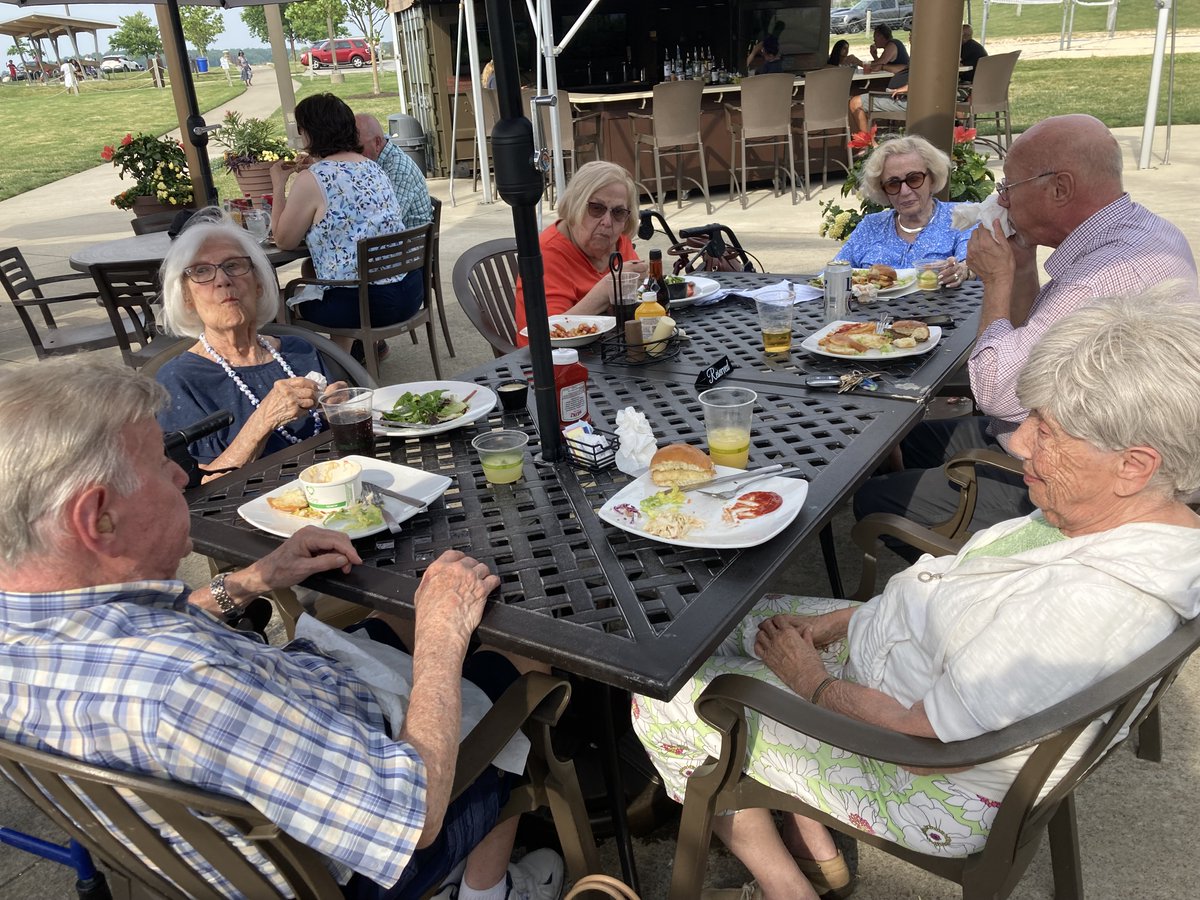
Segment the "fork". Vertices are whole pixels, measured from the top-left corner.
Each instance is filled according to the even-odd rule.
[[[764,479],[786,474],[795,471],[795,468],[788,467],[780,470],[764,474],[755,475],[736,483],[730,488],[718,490],[708,490],[698,487],[697,492],[717,499],[724,500],[732,499],[742,492],[745,487],[754,482]]]
[[[885,312],[880,312],[875,327],[875,334],[883,334],[892,326],[892,316]]]

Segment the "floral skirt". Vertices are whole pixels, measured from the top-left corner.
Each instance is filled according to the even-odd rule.
[[[946,775],[916,775],[896,765],[867,758],[824,744],[753,712],[750,716],[746,772],[758,781],[789,794],[862,831],[884,837],[919,852],[948,856],[966,856],[983,848],[999,803],[959,787]],[[673,699],[663,702],[635,694],[632,711],[634,728],[664,781],[669,796],[682,803],[688,776],[710,756],[720,755],[720,733],[703,722],[694,712],[694,703],[712,679],[727,672],[747,675],[788,689],[752,652],[759,623],[776,614],[819,615],[850,605],[849,601],[767,594]],[[844,678],[848,649],[843,640],[821,652],[823,662],[831,675]]]

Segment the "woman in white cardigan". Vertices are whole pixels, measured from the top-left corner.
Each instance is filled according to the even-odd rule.
[[[953,557],[923,557],[869,603],[767,596],[670,702],[634,697],[634,726],[673,797],[681,801],[689,772],[719,751],[720,735],[696,717],[692,703],[715,676],[729,671],[760,677],[838,712],[901,732],[951,742],[1003,728],[1087,688],[1151,648],[1200,610],[1200,518],[1180,499],[1200,487],[1200,361],[1177,348],[1200,346],[1200,304],[1141,297],[1105,301],[1064,318],[1034,349],[1017,385],[1018,396],[1031,413],[1013,438],[1012,451],[1024,460],[1025,479],[1038,512],[982,531]],[[756,716],[752,720],[746,772],[868,832],[881,833],[922,853],[961,856],[981,848],[997,808],[1024,759],[1019,754],[956,773],[917,773],[820,744],[801,733]],[[785,814],[781,833],[766,809],[751,809],[718,817],[713,829],[756,876],[747,896],[779,900],[845,892],[851,879],[824,826],[798,815]]]

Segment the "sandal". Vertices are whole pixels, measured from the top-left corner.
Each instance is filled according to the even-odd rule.
[[[854,889],[852,877],[843,855],[840,851],[835,858],[821,861],[796,857],[795,862],[820,896],[825,900],[832,898],[839,900],[850,896]]]

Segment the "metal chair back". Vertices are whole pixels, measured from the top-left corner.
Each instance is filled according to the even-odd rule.
[[[502,238],[482,243],[471,248],[458,259],[453,270],[452,279],[455,295],[463,310],[479,332],[491,344],[495,357],[517,350],[515,313],[516,281],[518,276],[516,240],[512,238]]]
[[[155,320],[155,308],[161,301],[160,262],[156,260],[98,263],[92,264],[89,269],[107,313],[125,364],[133,368],[139,368],[162,348],[156,342],[162,338],[162,330]]]
[[[846,153],[845,168],[849,171],[853,164],[849,146],[850,134],[847,111],[853,72],[849,67],[837,66],[806,73],[804,99],[801,110],[802,119],[800,123],[803,147],[805,198],[809,200],[811,188],[810,165],[811,158],[810,137],[820,141],[822,152],[822,189],[827,185],[828,149],[830,140],[839,140]]]
[[[432,247],[430,257],[431,269],[429,283],[443,335],[450,357],[456,357],[446,315],[440,268],[440,228],[442,209],[442,202],[437,197],[430,197],[433,212],[432,223]]]
[[[135,235],[168,231],[173,223],[177,213],[167,211],[136,217],[129,223]]]

